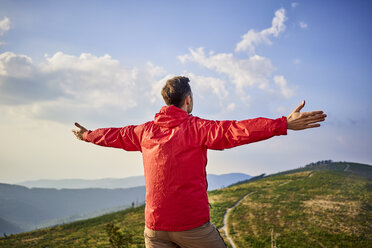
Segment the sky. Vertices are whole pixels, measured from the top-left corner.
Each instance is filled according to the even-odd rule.
[[[90,179],[105,178],[119,178],[143,175],[141,153],[101,147],[77,140],[71,131],[75,121],[92,130],[103,127],[117,127],[140,124],[152,119],[164,104],[160,91],[166,80],[177,75],[189,76],[194,96],[194,115],[205,119],[226,120],[239,120],[263,117],[274,119],[289,115],[302,101],[307,100],[303,111],[323,110],[328,117],[321,127],[302,131],[289,131],[287,135],[222,151],[208,151],[207,173],[220,174],[238,172],[251,175],[268,174],[295,168],[321,160],[347,161],[372,164],[372,78],[372,16],[372,1],[295,1],[261,0],[161,1],[78,1],[40,1],[0,0],[0,183],[15,183],[27,180],[78,178]]]

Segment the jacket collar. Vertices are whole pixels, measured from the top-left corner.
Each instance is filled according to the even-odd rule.
[[[169,128],[174,127],[179,125],[188,118],[191,116],[185,111],[179,108],[172,105],[168,106],[164,106],[160,109],[159,113],[156,114],[154,119],[154,123],[162,127],[167,127]]]

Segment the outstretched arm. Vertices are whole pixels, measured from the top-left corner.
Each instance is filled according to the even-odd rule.
[[[322,112],[324,111],[317,111],[305,112],[301,113],[300,111],[305,105],[305,101],[303,100],[301,104],[287,117],[287,129],[294,130],[303,130],[305,129],[318,127],[321,125],[317,122],[321,122],[324,121],[327,116],[327,115]]]
[[[75,123],[75,126],[79,128],[79,129],[72,130],[75,135],[78,139],[98,145],[107,147],[120,148],[129,151],[141,151],[140,141],[137,134],[141,132],[141,128],[135,129],[139,126],[130,125],[132,126],[127,126],[120,128],[102,128],[91,131],[82,126],[78,123]]]
[[[274,136],[285,135],[287,134],[287,121],[285,116],[281,118],[275,119],[261,118],[263,117],[238,121],[232,121],[228,120],[222,121],[214,121],[199,119],[199,124],[197,128],[197,137],[201,137],[201,143],[209,149],[219,150],[231,148],[238,146],[260,141],[268,139]]]
[[[80,123],[75,122],[75,126],[79,128],[80,129],[76,129],[72,130],[72,131],[79,140],[84,140],[83,137],[84,132],[89,131],[84,127],[79,124]]]

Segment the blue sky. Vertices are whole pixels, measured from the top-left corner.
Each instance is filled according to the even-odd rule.
[[[221,152],[210,151],[207,170],[211,173],[241,172],[253,175],[275,172],[298,167],[319,160],[352,161],[372,164],[371,100],[372,84],[371,19],[372,1],[147,1],[0,1],[0,127],[2,131],[0,146],[0,181],[14,183],[24,180],[44,178],[85,178],[124,177],[144,174],[140,154],[98,147],[75,140],[71,132],[75,120],[90,129],[141,123],[151,119],[163,104],[159,92],[166,79],[176,75],[190,76],[195,98],[194,115],[211,119],[244,119],[258,117],[276,118],[288,115],[304,98],[307,102],[304,111],[323,110],[329,115],[321,128],[296,132],[289,131],[288,135]]]

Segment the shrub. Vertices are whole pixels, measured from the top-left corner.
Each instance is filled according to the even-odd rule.
[[[133,239],[133,234],[131,233],[127,233],[119,231],[119,227],[118,227],[112,223],[110,223],[105,226],[106,232],[109,238],[109,241],[112,247],[115,248],[128,248],[131,243],[132,243]]]

